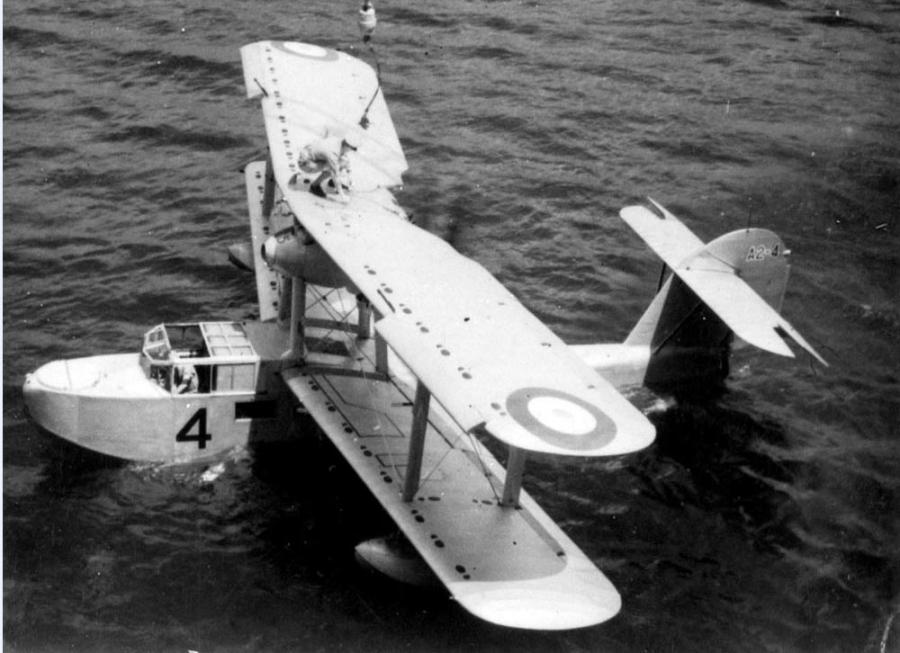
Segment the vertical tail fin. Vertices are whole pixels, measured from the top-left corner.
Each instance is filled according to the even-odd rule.
[[[714,312],[710,310],[694,292],[675,275],[670,275],[646,311],[625,340],[625,345],[638,346],[649,346],[651,353],[644,380],[645,384],[651,387],[685,381],[697,380],[724,381],[729,372],[729,356],[733,339],[732,331]]]

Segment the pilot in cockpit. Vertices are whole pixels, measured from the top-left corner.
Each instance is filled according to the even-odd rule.
[[[310,192],[321,197],[328,197],[327,191],[322,186],[329,181],[329,187],[334,187],[335,193],[344,202],[347,198],[345,192],[351,185],[349,152],[357,150],[358,146],[352,134],[348,134],[342,138],[335,136],[329,136],[312,142],[302,149],[298,158],[298,167],[308,174],[319,173],[318,177],[310,184]],[[291,186],[296,183],[298,175],[291,179]]]
[[[193,365],[187,364],[185,365],[176,365],[174,369],[174,378],[175,394],[194,393],[198,391],[198,378],[196,369]]]

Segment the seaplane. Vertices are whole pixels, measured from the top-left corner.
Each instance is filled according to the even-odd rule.
[[[29,414],[40,428],[85,448],[125,460],[186,463],[211,460],[234,448],[286,437],[300,414],[311,416],[396,524],[399,535],[361,543],[356,553],[376,568],[401,581],[439,581],[461,607],[487,622],[520,629],[562,630],[598,625],[620,612],[621,598],[614,585],[522,488],[528,456],[620,457],[652,445],[656,432],[648,417],[622,394],[630,387],[672,388],[688,382],[722,383],[733,347],[748,344],[783,356],[794,356],[790,343],[826,363],[780,313],[790,267],[789,252],[778,235],[761,228],[740,229],[705,243],[664,207],[653,200],[621,209],[621,217],[662,259],[664,272],[656,295],[623,343],[568,346],[483,267],[440,238],[412,223],[394,196],[408,166],[375,69],[349,53],[300,42],[261,41],[241,48],[246,96],[261,105],[269,153],[244,167],[250,226],[249,242],[230,249],[232,259],[255,273],[259,319],[158,324],[144,333],[139,351],[49,362],[27,376],[23,392]],[[339,168],[329,176],[309,165],[311,145],[330,138],[342,143]]]

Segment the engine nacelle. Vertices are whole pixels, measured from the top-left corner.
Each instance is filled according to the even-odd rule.
[[[261,252],[263,259],[269,267],[286,276],[303,278],[307,283],[334,288],[350,286],[349,279],[322,248],[303,233],[299,237],[296,229],[287,229],[271,237],[264,243]]]

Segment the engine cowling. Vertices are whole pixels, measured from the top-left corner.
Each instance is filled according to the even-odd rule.
[[[305,234],[298,235],[297,230],[292,228],[280,232],[266,240],[262,247],[261,255],[269,267],[286,276],[303,278],[306,282],[316,285],[335,288],[350,286],[349,279],[325,251]]]

